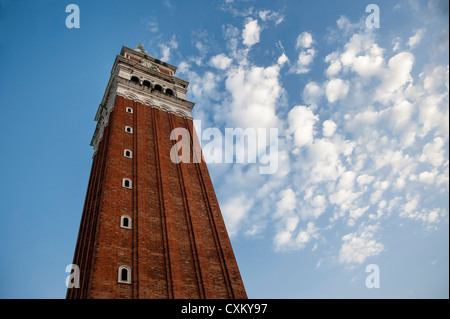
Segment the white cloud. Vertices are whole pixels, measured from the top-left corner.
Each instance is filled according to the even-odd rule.
[[[290,243],[292,235],[290,231],[285,230],[277,233],[274,238],[275,250],[281,250],[283,247],[284,246]]]
[[[303,92],[303,100],[307,103],[315,105],[318,104],[320,97],[323,96],[324,92],[323,88],[319,86],[316,82],[312,81],[313,82],[308,82],[305,86]]]
[[[269,10],[262,10],[258,12],[258,14],[262,21],[266,21],[266,20],[268,17],[271,11]]]
[[[189,63],[185,62],[187,61],[183,61],[178,64],[178,66],[177,71],[181,73],[185,74],[189,71],[190,67]]]
[[[275,21],[275,25],[277,25],[284,21],[284,16],[278,12],[269,10],[262,10],[258,12],[258,15],[262,21]]]
[[[346,36],[355,32],[355,30],[359,29],[360,28],[360,24],[358,23],[351,23],[351,21],[345,16],[341,15],[339,19],[336,22],[337,27],[340,29],[339,34],[342,34],[342,32],[344,36]]]
[[[288,114],[289,132],[294,134],[294,141],[296,146],[302,146],[312,144],[315,132],[314,127],[315,124],[318,120],[318,116],[314,114],[312,110],[308,107],[299,105],[294,107]]]
[[[292,66],[290,71],[297,74],[301,74],[308,73],[310,70],[310,66],[312,63],[316,52],[314,48],[309,48],[311,49],[302,50],[299,54],[296,64]]]
[[[360,186],[368,184],[370,184],[375,178],[374,176],[370,176],[366,174],[363,174],[357,177],[357,182]]]
[[[427,70],[419,75],[421,76],[425,76],[424,81],[424,89],[430,92],[434,92],[440,89],[445,87],[448,92],[449,86],[449,65],[446,66],[442,65],[441,66],[437,66],[430,70]]]
[[[345,51],[338,57],[343,66],[347,66],[360,75],[364,77],[367,77],[375,75],[380,72],[380,69],[383,62],[383,50],[375,43],[371,34],[363,34],[357,33],[352,36],[350,40],[345,46]],[[335,61],[336,59],[331,60]]]
[[[287,189],[282,190],[279,195],[281,199],[277,203],[277,209],[276,214],[277,216],[281,216],[285,213],[294,210],[296,207],[296,197],[294,192],[291,188],[287,188]]]
[[[316,219],[320,217],[324,213],[328,206],[328,202],[326,197],[321,191],[317,191],[314,185],[305,189],[305,194],[303,198],[303,202],[299,211],[300,217],[304,220],[312,219]]]
[[[354,172],[350,171],[347,171],[343,173],[337,186],[338,191],[339,190],[346,189],[352,189],[354,185],[354,182],[356,175]]]
[[[256,225],[252,225],[246,232],[245,230],[245,235],[249,237],[252,237],[260,234],[263,230],[261,226]]]
[[[326,181],[333,181],[339,178],[339,177],[345,170],[340,158],[341,152],[340,146],[327,139],[317,139],[308,147],[307,158],[308,162],[306,163],[305,168],[308,172],[307,176],[308,176],[306,185],[310,184],[314,185],[314,184]]]
[[[423,148],[423,152],[420,156],[419,160],[421,161],[419,162],[428,162],[432,164],[434,166],[439,166],[443,163],[444,159],[444,150],[443,148],[445,140],[441,137],[435,137],[432,142],[426,144]]]
[[[251,199],[244,195],[240,195],[242,196],[232,198],[225,203],[222,207],[223,214],[227,227],[230,237],[236,235],[239,229],[240,223],[247,215],[253,203],[252,199]]]
[[[285,53],[284,53],[278,58],[277,63],[277,64],[281,66],[285,64],[287,62],[289,62],[289,60]]]
[[[239,29],[236,27],[228,24],[222,26],[222,31],[227,47],[230,51],[231,52],[236,52],[239,42],[239,34],[240,36]]]
[[[379,255],[384,249],[384,245],[374,239],[373,240],[374,235],[375,227],[368,226],[359,233],[350,233],[342,237],[342,244],[341,248],[339,252],[339,262],[346,264],[353,264],[357,263],[360,264],[366,261],[367,258]]]
[[[421,28],[423,29],[420,29],[416,30],[414,35],[409,38],[407,45],[412,49],[418,44],[419,44],[422,39],[425,32],[425,29]]]
[[[280,199],[277,203],[276,207],[276,211],[274,217],[280,220],[279,225],[279,229],[277,233],[274,237],[274,243],[277,251],[285,247],[290,244],[292,238],[292,234],[295,230],[297,226],[299,221],[299,217],[295,214],[294,210],[296,209],[296,197],[294,191],[290,188],[282,190],[279,194]]]
[[[410,102],[406,100],[402,100],[394,105],[391,109],[391,120],[397,129],[401,129],[410,124],[410,119],[412,115],[413,111],[413,106]]]
[[[355,220],[361,217],[370,207],[371,206],[366,206],[364,207],[357,207],[353,209],[351,209],[349,215],[351,219],[351,223],[354,224],[354,220]]]
[[[323,207],[325,203],[325,196],[321,195],[317,195],[312,199],[311,204],[315,207]]]
[[[315,50],[313,49],[309,49],[305,51],[303,51],[299,54],[298,61],[298,66],[300,67],[304,67],[306,71],[306,67],[310,65],[312,62],[315,54]]]
[[[229,70],[225,83],[226,88],[231,95],[230,108],[229,116],[232,121],[232,125],[245,128],[251,127],[256,128],[263,128],[278,127],[279,118],[276,115],[277,102],[279,102],[282,96],[282,88],[279,82],[279,77],[280,65],[268,66],[270,67],[244,66],[240,66]]]
[[[173,35],[170,41],[163,43],[159,44],[159,46],[161,50],[161,56],[160,60],[164,61],[166,62],[170,60],[171,54],[171,50],[173,49],[177,49],[178,47],[178,43],[176,39],[175,35]]]
[[[196,100],[196,101],[206,99],[211,96],[215,96],[217,92],[216,93],[216,88],[221,77],[212,72],[208,71],[201,76],[194,72],[189,73],[190,83],[190,91],[193,96]]]
[[[418,133],[422,136],[424,136],[434,129],[438,129],[440,132],[440,134],[448,137],[449,120],[448,97],[448,90],[446,94],[433,94],[429,95],[422,100],[419,107],[419,123],[423,125],[420,132]]]
[[[448,213],[445,208],[440,208],[428,209],[424,208],[420,209],[418,198],[414,198],[408,197],[408,202],[404,204],[400,208],[401,212],[400,212],[399,216],[404,218],[408,218],[416,221],[420,221],[426,225],[427,229],[432,229],[440,220],[440,218],[446,217]]]
[[[387,70],[384,71],[382,78],[382,82],[378,88],[377,91],[378,100],[385,102],[389,100],[395,92],[399,90],[412,80],[410,73],[412,69],[414,62],[414,56],[409,52],[401,52],[389,59],[388,66]]]
[[[339,206],[342,212],[346,211],[353,207],[356,199],[360,196],[360,193],[354,191],[354,182],[356,175],[353,171],[346,171],[341,174],[339,181],[334,192],[329,195],[330,204],[331,203]]]
[[[336,76],[341,70],[342,68],[342,63],[338,60],[332,60],[328,68],[327,69],[326,74],[330,77]]]
[[[330,120],[327,120],[323,122],[323,135],[327,137],[328,137],[332,136],[335,132],[337,127],[337,125],[334,121]]]
[[[289,217],[284,219],[284,226],[274,237],[275,249],[279,251],[283,250],[304,249],[308,243],[319,238],[319,230],[312,221],[307,223],[306,228],[299,230],[295,236],[295,231],[299,223],[299,219],[296,215],[292,215]],[[317,248],[317,244],[313,248],[313,250]]]
[[[328,102],[333,103],[340,99],[345,98],[349,90],[349,83],[339,78],[334,78],[336,79],[331,79],[326,85],[325,91]]]
[[[362,33],[356,33],[349,40],[344,47],[345,51],[341,53],[336,51],[328,55],[324,60],[330,64],[327,70],[327,74],[329,77],[337,75],[341,71],[342,67],[355,72],[359,75],[365,78],[380,75],[382,72],[382,66],[384,61],[383,54],[384,50],[382,49],[374,42],[373,35]]]
[[[427,184],[432,184],[436,181],[435,180],[437,173],[436,171],[431,172],[427,171],[420,173],[418,178],[420,182]]]
[[[317,239],[319,236],[319,229],[315,226],[313,222],[308,222],[306,229],[300,231],[295,239],[295,241],[297,245],[300,249],[304,248],[306,244],[310,242],[313,239]]]
[[[394,52],[400,50],[401,45],[400,41],[401,43],[401,38],[397,37],[392,41],[393,46],[392,51]]]
[[[250,47],[259,42],[260,36],[260,32],[261,30],[259,24],[258,26],[258,21],[250,18],[251,19],[248,19],[245,25],[243,32],[242,31],[243,42],[246,46]]]
[[[224,70],[228,68],[232,61],[233,60],[225,55],[226,54],[221,53],[211,58],[210,61],[211,65],[215,67],[216,68]]]
[[[314,42],[311,34],[307,32],[302,32],[297,38],[295,47],[297,49],[301,49],[298,56],[296,64],[292,66],[290,71],[297,74],[301,74],[309,72],[311,65],[316,54],[316,50],[311,46]]]
[[[156,17],[152,17],[143,20],[144,28],[149,31],[153,33],[154,33],[158,32],[159,28],[158,24],[156,20]]]
[[[298,49],[301,48],[310,48],[312,45],[314,41],[313,40],[311,33],[307,32],[302,32],[297,38],[295,47]]]
[[[382,64],[383,63],[382,50],[375,44],[367,50],[367,54],[356,57],[352,67],[355,72],[364,77],[368,77],[376,75],[380,73]]]

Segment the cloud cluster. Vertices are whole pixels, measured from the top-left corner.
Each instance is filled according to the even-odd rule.
[[[260,10],[258,13],[259,18],[263,21],[275,21],[275,25],[277,25],[284,21],[284,14],[283,16],[280,12],[269,10]]]
[[[177,49],[178,47],[178,43],[174,34],[171,39],[169,41],[161,43],[159,45],[161,52],[161,57],[160,59],[164,61],[169,61],[171,57],[171,51]]]
[[[243,42],[246,46],[250,47],[255,44],[259,42],[259,37],[261,29],[258,23],[258,20],[249,18],[246,23],[244,28],[242,32]]]
[[[226,55],[222,53],[212,57],[210,61],[211,65],[219,69],[224,70],[227,68],[228,68],[232,61],[232,59],[226,56]]]
[[[303,147],[293,152],[301,164],[293,170],[303,182],[296,190],[296,195],[305,194],[302,201],[298,201],[299,215],[307,220],[315,220],[323,214],[311,214],[311,200],[318,190],[327,211],[334,212],[323,230],[331,228],[340,220],[345,220],[350,227],[360,227],[357,231],[344,235],[339,253],[339,261],[344,264],[361,263],[370,257],[375,257],[383,251],[385,245],[373,238],[374,232],[360,226],[372,222],[378,222],[395,214],[401,218],[406,218],[424,223],[426,229],[435,229],[437,224],[448,218],[448,210],[441,205],[444,194],[448,192],[448,65],[426,66],[416,79],[411,72],[416,60],[412,51],[395,52],[391,55],[376,42],[374,34],[355,28],[342,16],[337,25],[354,32],[343,46],[328,54],[325,59],[328,64],[323,82],[307,82],[303,91],[305,106],[292,108],[292,115],[299,114],[295,121],[288,117],[290,124],[296,123],[302,128],[297,138],[293,137],[294,145]],[[420,29],[409,38],[408,45],[411,49],[420,44],[420,38],[425,31]],[[319,106],[324,103],[323,96],[330,105],[338,105],[339,112],[327,115]],[[295,240],[281,242],[287,248],[291,248]],[[322,137],[318,132],[318,123],[322,123]],[[276,248],[280,249],[280,241],[275,237]],[[319,117],[318,110],[325,116]]]
[[[376,227],[366,227],[363,231],[351,233],[347,234],[342,237],[342,244],[341,248],[339,252],[339,262],[347,264],[359,263],[360,264],[366,261],[367,258],[379,255],[383,251],[384,247],[382,243],[378,242],[374,239],[374,232]]]
[[[315,48],[313,47],[314,41],[311,33],[305,31],[300,34],[297,38],[296,42],[295,47],[300,50],[297,60],[296,64],[292,66],[291,71],[298,74],[308,73],[311,65],[316,54]]]
[[[334,232],[339,234],[339,248],[334,254],[340,264],[360,264],[381,254],[385,248],[382,237],[383,223],[392,218],[415,221],[428,230],[436,229],[441,222],[448,219],[448,212],[443,198],[448,195],[449,183],[448,139],[449,119],[448,100],[449,93],[448,64],[418,64],[414,53],[421,49],[427,29],[422,27],[406,37],[407,49],[401,47],[401,39],[394,34],[391,43],[383,45],[376,34],[350,22],[348,18],[341,16],[336,25],[338,31],[330,29],[328,40],[339,43],[334,50],[324,55],[325,67],[313,81],[307,81],[299,90],[302,102],[287,105],[286,92],[282,84],[283,71],[302,77],[313,69],[319,43],[309,31],[300,32],[293,45],[297,51],[290,53],[286,52],[280,42],[277,46],[280,50],[271,64],[263,66],[253,63],[248,54],[260,41],[266,21],[277,22],[283,15],[270,11],[252,10],[241,15],[244,19],[242,30],[229,24],[222,27],[227,50],[211,53],[206,65],[210,68],[196,73],[189,66],[195,59],[180,64],[180,70],[185,71],[191,84],[190,91],[196,103],[196,116],[214,125],[227,127],[262,128],[276,127],[280,129],[278,156],[280,163],[276,175],[260,176],[254,166],[237,164],[216,168],[215,172],[220,183],[217,190],[223,197],[222,208],[229,232],[234,237],[242,235],[251,237],[272,234],[274,249],[278,251],[304,249],[316,250]],[[388,48],[395,42],[394,49]]]

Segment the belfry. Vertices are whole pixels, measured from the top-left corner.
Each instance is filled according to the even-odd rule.
[[[190,163],[171,161],[170,151],[178,141],[171,139],[171,132],[176,128],[185,128],[191,133],[191,146],[198,145],[191,114],[194,104],[186,99],[188,82],[174,76],[177,68],[152,57],[139,45],[136,50],[124,47],[116,57],[107,87],[95,117],[97,124],[91,143],[94,149],[93,161],[75,251],[73,263],[79,267],[79,288],[68,288],[66,298],[131,298],[135,299],[166,298],[247,298],[246,293],[205,161],[198,152],[191,152]]]

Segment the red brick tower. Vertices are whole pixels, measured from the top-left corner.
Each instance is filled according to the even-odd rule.
[[[190,113],[194,104],[186,100],[188,82],[173,76],[177,68],[151,57],[141,46],[134,50],[124,47],[115,60],[107,88],[95,118],[98,123],[91,143],[95,151],[75,252],[73,263],[79,267],[79,288],[69,288],[66,298],[247,298],[245,290],[205,161],[196,159],[196,153],[191,151],[191,163],[174,163],[170,157],[170,151],[177,141],[169,139],[173,128],[186,128],[192,137],[190,145],[198,144]]]

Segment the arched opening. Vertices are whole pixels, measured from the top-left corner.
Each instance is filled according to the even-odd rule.
[[[130,284],[131,282],[131,269],[127,266],[123,265],[119,267],[118,272],[118,282],[121,283],[125,283]]]
[[[132,76],[130,81],[133,83],[140,84],[139,78],[135,76]]]
[[[124,149],[124,156],[128,158],[132,158],[132,152],[131,151],[126,149],[125,151]]]
[[[131,229],[131,218],[129,216],[123,215],[122,217],[121,215],[120,227],[124,228]]]
[[[122,268],[124,269],[121,269],[121,281],[126,281],[124,282],[128,281],[128,270],[126,268]]]
[[[174,94],[173,90],[170,89],[166,89],[166,92],[165,93],[170,96],[174,96]]]
[[[151,88],[151,84],[150,81],[146,80],[143,81],[143,86],[146,88]]]
[[[125,188],[127,188],[131,189],[132,187],[132,183],[130,179],[124,178],[122,184],[122,186]]]
[[[154,91],[162,92],[162,87],[160,85],[156,84],[154,87]]]

